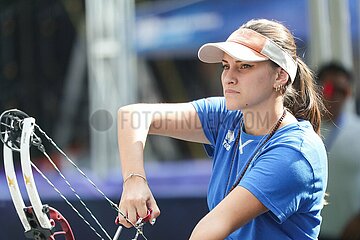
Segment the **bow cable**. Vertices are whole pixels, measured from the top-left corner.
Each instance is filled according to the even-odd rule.
[[[61,192],[47,177],[32,161],[31,163],[32,167],[44,178],[47,182],[60,196],[73,210],[88,226],[97,236],[103,240],[103,238],[96,230],[85,218],[73,205]],[[107,232],[103,229],[101,225],[99,227],[104,231],[107,236],[108,236]],[[92,216],[93,216],[92,212],[89,210],[90,212],[88,213]],[[86,206],[84,207],[87,209],[88,209]],[[81,199],[80,201],[82,202]],[[109,238],[111,239],[110,236]]]
[[[103,196],[105,200],[107,200],[111,207],[115,209],[121,216],[125,218],[127,222],[128,222],[136,229],[137,233],[141,235],[145,240],[147,240],[147,239],[144,235],[143,231],[129,220],[127,216],[123,213],[120,210],[117,205],[106,196],[97,186],[77,165],[72,161],[60,147],[58,147],[56,143],[41,129],[39,125],[35,124],[35,126],[44,137],[61,153],[82,176]],[[44,150],[38,149],[41,151],[45,154],[47,153],[43,151]],[[60,175],[62,175],[59,171]],[[50,159],[49,160],[51,163]]]

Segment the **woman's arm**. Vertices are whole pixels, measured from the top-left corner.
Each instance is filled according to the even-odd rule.
[[[118,114],[118,139],[123,178],[127,181],[123,185],[123,190],[119,206],[120,210],[125,214],[132,223],[136,222],[138,217],[145,217],[149,208],[153,210],[152,215],[152,219],[157,217],[160,213],[159,209],[146,181],[142,177],[136,176],[128,177],[132,174],[138,174],[146,178],[144,167],[143,152],[146,140],[148,134],[162,135],[195,142],[209,143],[203,132],[199,118],[195,109],[191,103],[181,103],[177,104],[135,104],[126,106],[119,109]],[[132,227],[124,218],[120,216],[120,223],[127,227]]]
[[[199,222],[193,231],[190,240],[221,240],[225,238],[234,231],[247,223],[247,222],[268,210],[253,194],[246,189],[240,186],[238,186],[211,211]]]

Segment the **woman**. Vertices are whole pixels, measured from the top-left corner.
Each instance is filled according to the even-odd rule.
[[[198,55],[201,60],[208,63],[222,63],[223,69],[221,77],[224,96],[198,100],[190,103],[170,104],[138,104],[122,107],[119,111],[119,141],[124,187],[119,207],[132,223],[136,223],[137,218],[146,216],[148,209],[152,209],[152,219],[158,217],[160,212],[147,184],[143,163],[143,150],[147,134],[157,134],[205,144],[206,151],[213,159],[213,169],[208,191],[208,203],[210,211],[197,225],[191,235],[190,240],[219,239],[296,239],[316,239],[319,233],[321,220],[320,212],[322,208],[327,178],[327,161],[325,149],[319,135],[321,102],[315,87],[311,71],[296,54],[296,48],[293,36],[282,24],[273,21],[263,20],[250,20],[229,36],[226,42],[206,44],[200,48]],[[134,112],[143,117],[134,128]],[[120,223],[127,227],[132,226],[122,217]]]

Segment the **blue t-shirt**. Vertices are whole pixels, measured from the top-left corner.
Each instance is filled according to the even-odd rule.
[[[309,121],[300,120],[296,123],[287,125],[279,129],[262,148],[253,160],[239,184],[250,191],[269,211],[257,217],[230,235],[225,239],[269,239],[269,235],[273,239],[317,239],[320,229],[321,218],[320,213],[322,209],[327,180],[327,158],[325,148],[321,139],[314,131]],[[204,132],[211,144],[205,146],[206,152],[213,160],[212,174],[209,185],[207,198],[209,209],[213,209],[228,193],[230,189],[244,169],[247,162],[267,136],[256,136],[247,134],[242,130],[236,152],[235,141],[239,133],[242,111],[231,111],[226,109],[224,97],[213,97],[192,102],[200,118]],[[258,119],[254,124],[266,124],[266,119]]]

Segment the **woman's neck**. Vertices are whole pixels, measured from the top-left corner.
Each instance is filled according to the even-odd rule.
[[[284,107],[281,101],[281,104],[272,104],[272,106],[266,106],[249,109],[244,109],[243,111],[244,121],[244,125],[246,133],[253,135],[265,135],[271,132],[271,131],[282,115],[284,111]]]

